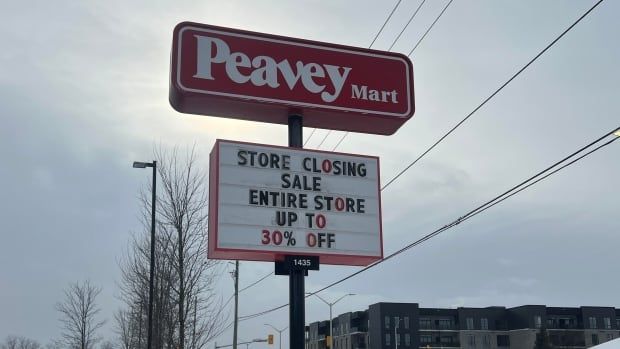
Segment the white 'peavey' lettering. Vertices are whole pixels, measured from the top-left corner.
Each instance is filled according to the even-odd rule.
[[[299,80],[305,89],[312,93],[320,93],[321,99],[326,102],[332,102],[337,99],[341,92],[342,88],[351,68],[325,64],[296,62],[294,69],[287,59],[277,62],[271,57],[263,55],[256,56],[252,59],[242,52],[230,52],[230,48],[225,41],[207,36],[195,35],[197,42],[197,71],[194,77],[203,79],[214,80],[212,73],[212,64],[220,64],[225,63],[225,69],[228,76],[231,80],[239,84],[250,82],[257,87],[267,85],[273,88],[279,87],[278,72],[283,76],[286,83],[290,90],[294,88]],[[328,85],[323,84],[326,73],[334,89],[327,89]],[[249,75],[244,75],[239,68],[253,68]]]

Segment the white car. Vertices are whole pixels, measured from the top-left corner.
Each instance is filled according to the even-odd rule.
[[[620,338],[614,340],[612,340],[596,346],[590,348],[595,349],[593,348],[600,349],[620,349]]]

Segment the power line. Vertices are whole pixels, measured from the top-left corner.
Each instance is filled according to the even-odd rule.
[[[345,132],[341,138],[337,143],[332,149],[331,151],[333,152],[342,142],[347,136],[349,134],[348,130],[347,132]]]
[[[440,13],[435,19],[416,44],[414,48],[409,52],[408,56],[410,56],[430,31],[450,5],[454,0],[450,0]],[[400,37],[410,23],[416,15],[423,4],[424,4],[425,0],[420,3],[420,4],[410,19],[389,48],[388,51],[391,50],[394,45]],[[341,139],[338,142],[332,149],[331,151],[335,151],[345,138],[348,136],[349,132],[345,132]]]
[[[368,47],[370,49],[374,44],[377,39],[382,32],[389,21],[390,20],[402,1],[403,0],[398,0],[394,7],[392,9],[390,13],[383,23],[379,30],[374,37],[371,43]],[[310,139],[316,130],[316,128],[315,128],[310,135],[304,144],[304,147]],[[332,131],[330,129],[321,143],[322,144]],[[320,146],[320,144],[317,148],[317,150]],[[425,0],[422,2],[423,3]]]
[[[398,0],[397,2],[388,16],[384,22],[380,29],[375,36],[372,41],[368,48],[371,48],[385,27],[400,4],[402,0]]]
[[[600,0],[587,11],[549,44],[524,66],[479,105],[462,120],[429,148],[421,155],[381,188],[382,191],[391,184],[429,152],[461,125],[519,75],[541,56],[567,33],[600,4],[604,0]],[[456,221],[439,229],[434,232],[411,244],[393,254],[350,275],[313,293],[317,293],[342,282],[381,263],[434,236],[472,217],[478,213],[468,216],[463,216]],[[452,2],[451,0],[442,11],[410,53],[411,54]],[[264,312],[240,318],[243,320],[256,316],[263,315]],[[287,306],[286,304],[268,311],[269,312],[277,310]],[[488,207],[482,208],[481,212],[495,205],[495,203]],[[610,144],[618,138],[616,138],[602,146]],[[616,129],[609,134],[612,134],[618,130]],[[497,203],[509,198],[507,197]],[[590,152],[584,156],[591,154]],[[489,205],[489,202],[484,205]]]
[[[464,118],[453,127],[445,134],[425,151],[417,158],[402,170],[382,187],[383,190],[391,184],[420,160],[466,121],[501,91],[540,57],[574,27],[598,6],[603,0],[600,0],[581,16],[566,29],[533,58],[513,75],[489,96],[485,99]]]
[[[419,11],[426,0],[422,0],[421,2],[414,12],[412,16],[411,16],[406,24],[401,31],[394,40],[390,46],[389,45],[388,51],[392,51],[391,50],[401,36],[412,21],[415,17]]]
[[[578,19],[555,39],[537,55],[492,94],[447,133],[415,160],[383,187],[385,187],[395,180],[429,152],[444,139],[476,112],[507,85],[517,76],[552,46],[585,17],[604,0],[599,0],[587,11]],[[420,40],[416,44],[413,49],[409,52],[408,57],[412,54],[427,34],[452,2],[454,0],[450,0],[439,15],[427,30]],[[348,134],[347,132],[331,151],[335,151],[340,144]]]
[[[307,139],[306,140],[303,145],[304,148],[306,145],[312,137],[316,131],[318,129],[314,128]]]
[[[616,141],[617,137],[611,140],[553,171],[531,183],[506,196],[505,195],[514,189],[522,186],[533,178],[538,177],[564,161],[577,154],[593,144],[597,143],[600,139],[583,148],[545,170],[509,190],[501,195],[469,212],[465,215],[416,241],[389,255],[383,259],[349,275],[310,294],[318,293],[345,281],[410,249],[480,213],[519,193],[555,173],[571,165],[596,151]],[[543,54],[600,4],[604,0],[600,0],[587,11],[515,74],[454,127],[429,148],[424,153],[381,188],[381,190],[386,188],[423,157],[455,130],[526,69]],[[288,303],[259,313],[240,317],[240,321],[248,320],[287,307]],[[442,15],[453,0],[450,1],[426,32],[427,33]],[[602,137],[601,139],[619,131],[620,127]],[[341,143],[348,133],[348,131],[339,142],[334,149]],[[392,12],[393,13],[400,2],[400,0]],[[421,39],[414,49],[419,45]]]
[[[238,293],[240,293],[254,286],[273,274],[273,272],[269,272],[269,273],[262,277],[256,281],[238,291]],[[229,328],[235,324],[234,320],[233,320],[225,327],[219,332],[222,333],[229,329]],[[222,308],[225,308],[230,302],[234,297],[233,293],[228,299],[222,306]]]
[[[424,39],[426,36],[434,26],[436,23],[441,17],[453,1],[454,0],[450,0],[440,13],[435,19],[429,27],[416,44],[413,49],[409,52],[408,56],[410,56]]]
[[[331,132],[331,130],[329,130],[325,135],[321,142],[320,142],[316,148],[317,149],[319,149],[321,146],[325,141]]]
[[[610,144],[617,140],[620,136],[618,136],[556,169],[541,177],[545,173],[612,134],[619,131],[620,127],[615,130],[608,133],[591,143],[568,156],[542,171],[483,204],[472,210],[448,224],[447,224],[416,241],[385,257],[385,258],[370,265],[322,288],[307,295],[307,297],[325,290],[343,282],[396,256],[463,222],[475,216],[513,196],[576,162]],[[281,309],[289,304],[285,304],[259,313],[241,317],[241,321],[264,315],[271,312]],[[538,177],[540,178],[528,184],[527,183]]]
[[[412,248],[477,215],[536,184],[554,174],[586,157],[619,139],[620,137],[616,135],[612,139],[581,155],[574,159],[573,158],[608,137],[620,131],[619,127],[609,132],[550,166],[509,189],[501,194],[459,217],[451,222],[437,229],[432,232],[394,252],[380,260],[361,269],[316,291],[309,293],[307,297],[325,290],[339,284],[360,274]],[[284,304],[259,313],[240,317],[240,321],[248,320],[286,307],[289,304]],[[569,163],[564,163],[571,159]]]
[[[273,271],[272,271],[262,277],[249,285],[243,288],[238,291],[240,293],[252,287],[261,282],[273,274]],[[234,294],[229,297],[229,298],[224,304],[222,307],[226,307],[234,297]]]
[[[582,155],[568,163],[547,174],[531,183],[506,196],[502,198],[490,205],[483,208],[469,216],[465,219],[468,219],[492,207],[517,194],[535,184],[541,181],[578,161],[600,149],[612,143],[619,139],[616,137]]]
[[[252,287],[266,279],[267,277],[271,276],[274,272],[272,271],[267,274],[253,283],[245,287],[238,291],[241,292],[242,292]]]

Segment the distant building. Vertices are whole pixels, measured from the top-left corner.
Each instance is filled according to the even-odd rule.
[[[612,307],[549,307],[542,305],[526,305],[512,308],[498,307],[474,308],[461,307],[456,309],[422,308],[416,303],[377,303],[369,306],[367,310],[341,314],[333,319],[333,349],[365,349],[452,348],[475,349],[532,349],[541,330],[546,331],[554,348],[578,349],[591,347],[620,337],[620,310]],[[306,328],[306,349],[327,349],[327,336],[329,336],[329,320],[311,323]]]

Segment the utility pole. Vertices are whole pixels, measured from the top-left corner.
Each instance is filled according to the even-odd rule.
[[[239,262],[237,259],[235,262],[235,269],[233,277],[234,277],[234,296],[235,300],[234,305],[234,318],[233,339],[233,344],[232,342],[233,349],[237,349],[238,322],[238,291],[239,269]]]
[[[153,163],[133,161],[133,168],[141,168],[152,167],[152,188],[151,211],[151,225],[150,248],[149,284],[148,315],[147,344],[147,349],[152,349],[153,315],[153,304],[154,282],[155,249],[155,236],[156,214],[156,187],[157,165],[157,161],[151,162]]]

